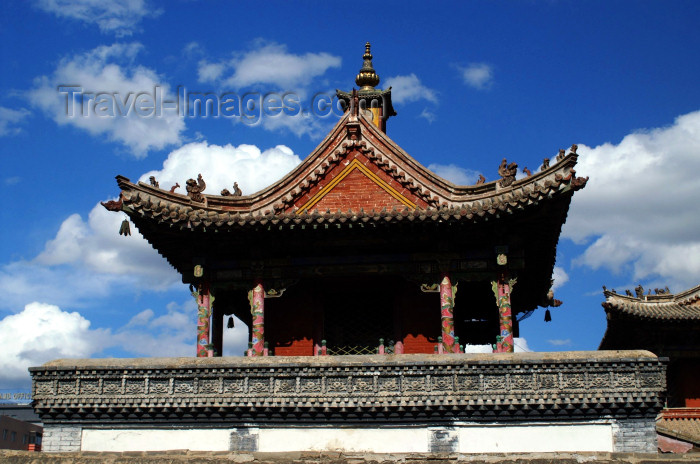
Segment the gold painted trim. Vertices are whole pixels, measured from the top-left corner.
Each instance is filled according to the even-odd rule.
[[[409,200],[361,163],[357,159],[353,159],[340,174],[318,192],[301,207],[297,210],[297,214],[302,214],[310,209],[319,202],[339,183],[355,169],[357,169],[402,204],[408,207],[415,209],[416,205]]]

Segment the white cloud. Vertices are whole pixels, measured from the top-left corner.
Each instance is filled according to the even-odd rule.
[[[36,5],[45,12],[52,13],[58,17],[78,20],[90,24],[96,24],[102,33],[112,33],[119,37],[132,35],[137,29],[138,25],[143,18],[158,16],[162,11],[151,6],[144,0],[112,0],[108,1],[100,0],[36,0]]]
[[[484,63],[471,63],[465,67],[456,66],[460,72],[465,84],[479,90],[484,90],[490,88],[493,82],[493,69],[491,65]]]
[[[563,268],[559,266],[555,266],[553,270],[552,278],[554,281],[552,288],[554,291],[562,287],[569,280],[569,276]]]
[[[134,109],[141,103],[136,103],[139,93],[148,94],[152,100],[158,87],[163,101],[175,100],[168,85],[163,83],[163,78],[150,69],[133,63],[142,46],[138,43],[123,44],[119,43],[110,46],[101,46],[85,53],[62,59],[52,76],[42,76],[36,79],[29,95],[31,103],[41,109],[59,124],[68,124],[86,131],[94,136],[105,136],[110,140],[125,144],[136,157],[145,156],[148,151],[161,149],[181,141],[181,133],[185,128],[185,124],[174,109],[163,109],[162,114],[155,114],[155,110],[143,112],[141,116]],[[80,93],[101,94],[100,99],[96,98],[80,100]],[[68,90],[65,86],[76,86],[76,90]],[[72,92],[78,93],[73,97]],[[121,109],[120,104],[126,109]]]
[[[426,108],[425,107],[419,116],[425,119],[430,123],[434,122],[436,118],[436,114]]]
[[[521,337],[515,337],[514,340],[514,352],[530,352],[532,351],[529,347],[526,339]]]
[[[196,305],[193,298],[180,305],[173,302],[166,305],[165,311],[143,310],[131,318],[129,322],[114,331],[102,328],[92,329],[90,321],[77,312],[62,311],[58,306],[35,302],[29,303],[19,313],[0,318],[0,344],[3,348],[3,354],[0,358],[0,384],[4,387],[27,387],[30,382],[27,367],[40,365],[51,360],[63,358],[86,358],[102,354],[114,355],[107,350],[116,348],[129,355],[159,357],[194,356],[196,348]],[[223,350],[225,355],[240,357],[247,346],[248,328],[236,318],[235,329],[224,328]]]
[[[418,77],[413,73],[407,75],[401,75],[388,78],[385,82],[385,87],[392,87],[392,102],[399,104],[408,103],[423,100],[436,104],[438,103],[437,92],[423,85]]]
[[[118,234],[119,227],[126,216],[108,211],[98,203],[91,211],[87,223],[77,214],[70,215],[62,224],[55,238],[47,242],[44,249],[34,260],[36,264],[49,267],[64,265],[71,265],[93,272],[118,276],[131,276],[138,275],[144,286],[163,289],[172,285],[179,279],[176,273],[167,263],[132,226],[132,236],[125,237]]]
[[[29,111],[23,108],[16,110],[4,107],[0,107],[0,136],[15,135],[21,132],[20,128],[14,126],[22,122],[30,113]]]
[[[5,296],[0,302],[0,308],[12,309],[35,300],[46,301],[65,307],[82,307],[120,292],[133,292],[137,290],[148,290],[163,291],[179,284],[180,278],[173,268],[141,236],[133,225],[131,237],[123,237],[117,233],[125,215],[111,213],[97,203],[89,213],[87,223],[79,214],[73,214],[64,220],[54,238],[46,242],[43,251],[34,259],[17,261],[0,266],[0,291]]]
[[[320,95],[333,96],[333,92],[319,93],[319,86],[327,87],[328,83],[319,79],[331,68],[340,68],[341,58],[323,52],[299,54],[290,53],[285,45],[259,40],[255,40],[250,50],[236,53],[230,58],[220,60],[200,59],[197,68],[199,82],[215,84],[223,89],[222,93],[234,93],[245,88],[252,92],[239,94],[242,105],[254,102],[256,94],[260,99],[269,92],[274,92],[280,95],[292,95],[285,98],[285,111],[278,115],[260,114],[261,101],[257,102],[256,111],[248,111],[252,117],[248,122],[241,117],[233,118],[232,123],[242,123],[253,126],[258,125],[266,130],[288,132],[300,137],[306,135],[313,139],[321,138],[331,129],[334,118],[323,117],[328,111],[312,107],[319,100],[312,96]],[[201,51],[200,45],[193,45],[196,50]],[[326,116],[331,116],[337,112],[333,111]]]
[[[275,116],[263,116],[261,119],[262,127],[269,131],[287,131],[299,137],[307,135],[312,139],[320,139],[329,133],[333,126],[338,121],[328,118],[323,118],[312,115],[299,114],[295,115],[287,115],[283,113]]]
[[[594,148],[579,144],[579,158],[578,173],[591,177],[586,188],[575,194],[562,235],[579,243],[591,243],[575,263],[596,269],[605,268],[616,273],[631,273],[632,280],[659,279],[661,285],[668,284],[675,292],[697,284],[700,273],[700,220],[696,199],[700,197],[700,184],[697,180],[697,174],[700,170],[700,110],[680,117],[669,127],[637,132],[627,135],[618,145],[607,143]]]
[[[191,58],[195,56],[201,56],[204,52],[203,48],[197,41],[193,41],[188,43],[184,46],[182,50],[182,54],[186,57]]]
[[[492,346],[487,344],[481,345],[471,345],[468,344],[464,345],[464,352],[467,353],[493,353],[493,348]]]
[[[0,361],[0,382],[4,386],[25,386],[28,382],[27,367],[40,365],[50,360],[61,358],[80,358],[89,357],[101,351],[105,346],[104,342],[111,335],[108,329],[90,329],[90,322],[77,312],[65,312],[55,305],[33,302],[24,307],[23,311],[6,317],[0,321],[0,345],[3,351]]]
[[[453,164],[443,165],[434,163],[427,166],[427,168],[439,176],[457,185],[473,185],[477,182],[479,173],[476,171],[469,170]]]
[[[167,305],[164,313],[158,315],[151,309],[144,310],[136,314],[125,326],[116,330],[112,338],[113,344],[117,345],[130,354],[137,356],[162,357],[195,356],[196,350],[196,337],[197,311],[195,302],[193,298],[181,305],[172,302]]]
[[[314,79],[322,75],[330,68],[339,68],[341,64],[341,58],[324,52],[299,55],[287,52],[287,46],[271,42],[257,41],[252,50],[237,55],[230,59],[215,63],[208,61],[200,61],[198,71],[200,82],[216,82],[236,89],[257,84],[267,84],[279,87],[283,90],[295,90],[299,88],[308,87]]]
[[[198,82],[214,82],[218,80],[226,69],[226,66],[222,63],[210,63],[205,60],[200,60],[198,67]]]
[[[42,252],[34,259],[17,261],[0,266],[0,291],[5,296],[0,302],[0,307],[9,309],[24,305],[34,300],[47,301],[65,307],[81,307],[120,292],[133,292],[137,290],[148,290],[163,291],[177,285],[180,281],[178,274],[140,235],[132,225],[132,236],[124,237],[117,234],[124,216],[107,211],[98,203],[89,214],[87,222],[78,214],[73,214],[63,221],[55,237],[46,243]]]
[[[138,276],[131,277],[126,276],[120,277],[109,274],[98,274],[82,267],[77,264],[51,267],[39,264],[35,261],[20,260],[0,266],[0,293],[4,294],[0,302],[0,309],[11,309],[23,306],[34,300],[48,301],[62,306],[79,307],[86,306],[117,292],[124,291],[133,292],[139,283]]]
[[[298,165],[302,161],[287,146],[281,145],[262,151],[256,146],[243,144],[236,147],[229,144],[222,146],[200,142],[186,144],[170,153],[164,162],[161,170],[151,171],[141,176],[140,180],[147,182],[150,176],[155,176],[162,188],[168,188],[178,182],[182,187],[179,192],[184,193],[185,180],[195,178],[201,173],[207,185],[205,194],[218,195],[223,188],[232,189],[233,182],[237,182],[245,195],[252,194],[278,180]]]
[[[571,339],[566,338],[568,339],[551,339],[547,340],[548,343],[554,346],[570,346],[572,343]]]
[[[473,345],[466,344],[464,347],[464,353],[493,353],[493,349],[492,345],[488,344],[480,345]],[[524,338],[514,337],[514,352],[528,352],[532,351],[529,347],[526,339]]]

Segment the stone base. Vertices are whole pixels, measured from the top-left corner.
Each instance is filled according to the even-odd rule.
[[[675,455],[671,454],[590,452],[528,453],[461,454],[444,454],[424,453],[400,454],[292,452],[286,453],[173,451],[169,452],[71,452],[58,454],[54,453],[39,455],[34,452],[7,450],[0,449],[0,461],[4,464],[35,464],[40,461],[55,464],[132,464],[136,462],[140,464],[189,464],[193,462],[212,464],[246,463],[251,464],[444,464],[466,463],[473,464],[577,464],[585,463],[608,464],[663,464],[698,463],[698,454]]]

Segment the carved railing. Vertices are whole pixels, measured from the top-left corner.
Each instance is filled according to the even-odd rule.
[[[645,351],[549,353],[414,355],[235,358],[175,358],[59,360],[32,369],[34,408],[45,423],[192,423],[295,422],[376,421],[383,422],[531,420],[596,418],[618,416],[653,416],[663,405],[666,381],[664,361]]]

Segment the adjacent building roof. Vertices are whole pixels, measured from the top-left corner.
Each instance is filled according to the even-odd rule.
[[[602,305],[608,314],[614,314],[642,319],[652,319],[672,321],[700,320],[700,285],[676,294],[664,293],[643,295],[641,291],[638,296],[622,295],[618,294],[614,291],[604,290],[606,300]]]
[[[660,434],[675,438],[692,444],[696,446],[700,446],[700,408],[674,408],[663,410],[657,419],[656,424],[656,431]]]

